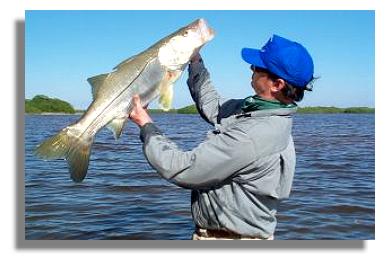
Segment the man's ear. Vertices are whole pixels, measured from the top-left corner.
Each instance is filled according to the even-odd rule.
[[[286,83],[283,79],[279,78],[273,81],[273,83],[272,92],[276,92],[275,93],[280,91],[285,87]]]

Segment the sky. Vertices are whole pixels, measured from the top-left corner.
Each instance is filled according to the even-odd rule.
[[[108,72],[120,62],[146,49],[163,37],[198,18],[205,18],[216,33],[216,37],[202,48],[201,53],[214,85],[224,98],[244,98],[254,93],[250,85],[251,72],[247,63],[242,60],[240,53],[243,47],[261,48],[272,35],[276,34],[300,43],[305,46],[313,58],[317,80],[314,85],[314,92],[307,92],[298,106],[333,106],[340,107],[361,106],[374,107],[375,83],[375,45],[375,11],[333,11],[198,11],[25,11],[25,98],[31,98],[39,94],[58,98],[68,101],[77,109],[86,109],[92,100],[91,88],[86,79],[92,76]],[[179,108],[193,103],[186,84],[187,71],[175,84],[173,108]],[[154,102],[150,107],[158,107]]]

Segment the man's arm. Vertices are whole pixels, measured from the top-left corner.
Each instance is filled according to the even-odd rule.
[[[171,141],[152,123],[148,123],[141,127],[141,139],[144,144],[143,147],[144,153],[151,166],[164,178],[181,187],[192,189],[208,189],[216,186],[220,184],[226,179],[231,177],[254,161],[256,157],[252,142],[245,133],[239,130],[234,130],[231,134],[225,133],[214,136],[207,140],[191,151],[186,152],[179,149],[177,145]]]
[[[144,153],[151,166],[164,178],[169,180],[179,186],[194,189],[204,189],[214,187],[226,179],[232,176],[255,160],[256,156],[253,142],[249,138],[243,131],[238,129],[216,135],[207,140],[191,151],[185,152],[179,149],[176,144],[168,139],[152,122],[151,118],[146,111],[141,105],[140,99],[137,95],[133,97],[133,110],[128,117],[140,127],[140,139],[144,143],[143,147]]]
[[[187,82],[191,95],[194,101],[198,111],[204,120],[211,124],[217,123],[217,118],[220,106],[224,101],[217,92],[212,83],[210,79],[210,75],[205,67],[202,59],[199,54],[192,58],[188,69],[189,75]]]

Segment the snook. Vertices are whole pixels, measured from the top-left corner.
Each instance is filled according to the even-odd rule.
[[[214,32],[203,19],[199,19],[164,38],[143,52],[122,62],[114,68],[112,72],[91,77],[88,81],[92,87],[93,101],[83,116],[75,123],[63,129],[56,135],[41,143],[35,150],[36,155],[44,159],[54,159],[65,158],[68,164],[71,178],[76,182],[81,182],[86,176],[89,163],[90,151],[95,134],[105,126],[112,130],[116,139],[120,137],[123,127],[132,108],[132,96],[136,94],[140,96],[142,104],[146,105],[154,99],[159,98],[159,102],[162,108],[166,110],[170,109],[173,93],[172,84],[178,79],[193,55],[198,52],[200,48],[214,37]]]

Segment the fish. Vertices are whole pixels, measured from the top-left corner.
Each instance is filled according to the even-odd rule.
[[[75,123],[71,124],[38,145],[34,151],[35,156],[45,160],[58,159],[66,159],[71,179],[75,182],[82,182],[86,176],[88,171],[91,149],[95,136],[102,128],[106,127],[112,131],[115,139],[119,138],[133,108],[132,96],[139,95],[142,105],[146,106],[157,98],[162,109],[167,111],[171,108],[173,93],[173,85],[183,72],[192,57],[198,53],[203,46],[214,38],[215,34],[214,30],[210,27],[205,19],[200,18],[158,41],[147,49],[123,61],[113,68],[111,72],[97,75],[87,79],[92,89],[93,100],[83,115]]]

